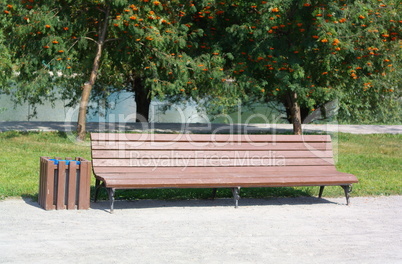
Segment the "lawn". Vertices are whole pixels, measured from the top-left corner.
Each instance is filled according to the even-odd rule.
[[[0,133],[0,142],[2,149],[0,153],[0,199],[7,197],[18,197],[23,196],[36,198],[38,193],[39,171],[39,156],[62,157],[82,157],[90,160],[90,153],[89,140],[80,145],[72,142],[65,133],[57,132],[20,132],[10,131]],[[393,195],[402,195],[402,135],[390,135],[386,134],[366,135],[338,134],[338,142],[337,167],[340,171],[354,174],[359,178],[359,183],[354,185],[352,196]],[[117,197],[123,199],[207,199],[210,195],[211,191],[207,189],[165,189],[163,190],[137,190],[117,191]],[[319,187],[299,187],[297,188],[244,188],[241,192],[241,197],[288,197],[317,195]],[[335,186],[325,188],[324,196],[344,196],[342,188]],[[217,192],[217,197],[232,197],[229,189],[222,189]],[[106,198],[105,193],[102,198]]]

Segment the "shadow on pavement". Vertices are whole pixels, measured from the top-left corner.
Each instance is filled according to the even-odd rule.
[[[131,201],[127,200],[115,200],[114,207],[115,210],[124,209],[141,209],[158,208],[193,207],[233,207],[234,210],[234,199],[226,198],[219,198],[221,199],[189,200],[135,200]],[[310,197],[298,197],[296,198],[275,198],[257,199],[247,198],[239,200],[239,208],[247,206],[271,206],[294,205],[304,205],[327,204],[343,204],[330,201],[324,198]],[[109,201],[104,201],[91,202],[91,209],[109,211],[110,205]]]

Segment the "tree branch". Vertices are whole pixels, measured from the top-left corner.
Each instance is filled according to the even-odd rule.
[[[113,39],[108,39],[103,42],[105,43],[113,41],[119,40],[122,38],[111,38]]]
[[[90,40],[96,43],[97,44],[99,44],[98,41],[95,40],[89,37],[82,37],[82,38]]]
[[[78,42],[78,40],[76,40],[70,47],[67,51],[68,53]]]

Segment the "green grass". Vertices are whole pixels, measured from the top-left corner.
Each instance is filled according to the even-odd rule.
[[[354,195],[358,196],[375,195],[398,195],[402,194],[402,135],[376,134],[378,135],[359,135],[341,134],[339,138],[339,158],[337,166],[338,170],[354,174],[359,178],[359,184],[354,185]]]
[[[39,171],[39,157],[44,156],[65,158],[70,157],[82,157],[90,160],[90,153],[89,140],[79,145],[71,141],[65,133],[51,132],[20,132],[10,131],[0,133],[0,198],[27,196],[35,199],[38,193]],[[354,185],[352,196],[397,195],[402,195],[402,135],[364,135],[338,134],[339,147],[337,168],[341,171],[354,174],[359,178],[359,183]],[[210,197],[211,189],[163,189],[161,190],[119,190],[116,194],[119,199],[206,199]],[[264,198],[269,197],[291,197],[317,195],[319,187],[299,187],[297,188],[244,188],[241,192],[242,197]],[[325,187],[324,196],[328,197],[343,196],[343,190],[339,186]],[[216,197],[231,197],[231,191],[227,189],[219,189]],[[106,193],[102,192],[101,198],[106,198]],[[92,177],[92,186],[94,181]]]
[[[36,196],[38,192],[39,174],[39,156],[60,157],[64,158],[69,157],[82,157],[88,159],[90,158],[90,148],[87,146],[81,146],[74,144],[70,141],[65,133],[51,132],[47,133],[35,132],[21,132],[9,131],[0,133],[0,144],[1,148],[0,155],[0,198],[15,196]]]

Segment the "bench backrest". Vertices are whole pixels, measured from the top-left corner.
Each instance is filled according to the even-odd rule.
[[[92,161],[95,174],[100,173],[106,173],[127,172],[140,167],[154,170],[158,168],[179,167],[185,169],[189,167],[256,167],[289,166],[334,166],[331,138],[329,135],[247,135],[197,134],[141,134],[119,133],[91,133]]]

